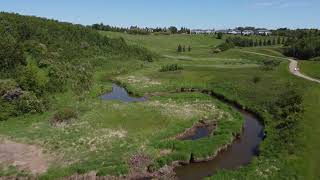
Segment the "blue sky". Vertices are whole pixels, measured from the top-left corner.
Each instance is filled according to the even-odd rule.
[[[251,26],[273,28],[283,27],[296,28],[320,28],[320,18],[319,14],[320,8],[320,0],[156,0],[158,1],[150,0],[1,0],[0,5],[0,11],[13,12],[28,15],[33,15],[87,25],[99,22],[112,25],[121,26],[126,26],[137,25],[142,27],[146,26],[150,27],[174,25],[178,27],[183,26],[191,28],[214,28],[219,29],[240,26]]]

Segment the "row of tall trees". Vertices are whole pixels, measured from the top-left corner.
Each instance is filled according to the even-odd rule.
[[[140,35],[146,34],[144,35],[149,34],[153,32],[156,33],[162,33],[181,34],[190,34],[191,30],[185,27],[181,27],[179,30],[178,28],[174,26],[166,27],[160,28],[162,27],[151,28],[145,27],[147,28],[143,28],[136,26],[132,26],[127,28],[121,27],[112,26],[108,25],[105,25],[102,23],[98,24],[94,24],[90,26],[92,29],[104,31],[119,32],[125,32],[131,34],[142,34]]]
[[[233,44],[234,46],[243,47],[261,46],[268,46],[275,45],[284,44],[286,40],[285,38],[279,36],[279,37],[270,38],[266,38],[262,39],[263,38],[257,39],[253,39],[238,37],[231,37],[226,39],[226,43]]]
[[[280,37],[275,37],[254,39],[241,37],[231,37],[227,38],[225,42],[221,44],[213,50],[214,53],[218,53],[222,51],[225,51],[232,48],[237,47],[250,47],[267,46],[284,44],[286,42],[286,38],[282,37],[278,36]]]
[[[187,48],[184,44],[183,47],[180,43],[177,48],[177,52],[179,53],[189,51],[187,52],[191,52],[191,49],[192,51],[190,44]]]

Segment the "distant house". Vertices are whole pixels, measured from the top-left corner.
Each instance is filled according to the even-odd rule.
[[[241,33],[246,36],[253,35],[254,33],[254,31],[250,30],[245,30]]]
[[[258,35],[263,35],[267,36],[272,34],[272,32],[268,30],[264,29],[259,29],[261,30],[257,30],[256,33]]]
[[[211,34],[215,33],[215,30],[213,29],[193,29],[192,31],[191,29],[191,34]]]
[[[241,35],[243,33],[239,30],[230,30],[229,29],[228,34],[238,35]]]
[[[151,33],[155,31],[154,30],[153,28],[145,28],[146,31]]]
[[[230,31],[228,30],[218,30],[214,33],[221,33],[226,34]]]

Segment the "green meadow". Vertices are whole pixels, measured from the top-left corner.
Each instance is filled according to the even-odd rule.
[[[149,166],[158,169],[175,161],[188,161],[192,155],[198,158],[209,157],[222,146],[231,143],[234,134],[240,133],[244,122],[239,113],[224,103],[200,93],[173,93],[182,88],[194,88],[210,90],[260,115],[265,126],[266,138],[260,146],[260,155],[249,165],[233,171],[219,171],[211,179],[316,179],[320,177],[318,169],[320,161],[318,137],[320,136],[320,110],[320,85],[294,76],[288,71],[289,62],[280,58],[271,58],[247,52],[253,52],[282,57],[280,46],[269,46],[253,48],[235,48],[219,53],[213,53],[213,48],[224,42],[211,35],[133,35],[111,32],[99,32],[100,35],[110,38],[122,38],[128,44],[150,51],[154,57],[153,62],[141,61],[141,57],[129,54],[123,55],[130,47],[112,55],[102,54],[92,57],[87,55],[78,61],[96,62],[93,73],[92,87],[86,92],[77,95],[69,89],[64,92],[57,92],[47,95],[51,105],[47,111],[37,114],[25,114],[0,122],[0,137],[22,143],[35,144],[43,149],[51,157],[48,171],[40,176],[40,179],[57,179],[70,176],[76,173],[84,174],[95,170],[99,176],[111,175],[118,176],[129,174],[132,168],[129,162],[134,155],[142,153],[150,157]],[[294,134],[288,134],[286,130],[274,128],[283,120],[278,116],[273,115],[272,109],[284,95],[289,87],[302,94],[304,111],[301,120],[294,124]],[[218,129],[208,137],[195,141],[181,141],[174,138],[197,122],[204,119],[218,122]],[[131,93],[136,96],[159,94],[150,97],[144,102],[126,103],[118,101],[102,101],[99,96],[112,91],[112,82],[119,82]],[[66,108],[70,108],[77,114],[67,124],[51,124],[56,114]],[[320,75],[317,71],[319,63],[313,62],[302,62],[301,67],[303,72],[316,78]],[[0,176],[22,175],[27,177],[30,173],[0,166]],[[192,51],[176,52],[179,44],[188,49],[189,45]],[[167,71],[160,71],[164,67],[169,67]]]
[[[302,72],[303,73],[311,77],[315,78],[320,79],[320,62],[316,61],[302,61],[300,65],[300,68]]]
[[[130,75],[126,75],[118,77],[120,81],[127,84],[129,89],[140,94],[147,92],[166,91],[175,89],[177,87],[194,87],[211,89],[218,93],[223,95],[229,99],[234,100],[248,108],[256,111],[264,117],[267,138],[261,145],[261,156],[256,159],[252,164],[236,172],[224,171],[219,173],[212,179],[228,179],[232,178],[239,179],[256,179],[258,171],[258,177],[269,179],[285,179],[288,177],[315,179],[320,176],[316,169],[319,165],[319,157],[317,153],[317,139],[319,132],[318,110],[320,93],[318,84],[293,76],[289,71],[289,62],[282,58],[281,47],[276,46],[252,48],[239,48],[233,49],[217,54],[213,54],[204,47],[205,53],[197,57],[192,55],[202,52],[196,48],[202,48],[194,43],[195,48],[195,52],[179,53],[175,53],[175,46],[171,46],[171,55],[167,56],[169,50],[162,51],[162,43],[170,41],[171,36],[154,36],[136,36],[124,34],[122,37],[129,42],[144,46],[161,53],[166,53],[157,63],[161,64],[172,63],[177,63],[183,65],[184,69],[180,71],[161,73],[154,67],[136,72]],[[299,123],[298,131],[291,135],[295,137],[295,147],[297,151],[288,153],[282,148],[289,148],[281,143],[281,139],[276,135],[277,132],[273,129],[277,119],[272,118],[266,110],[277,98],[282,97],[282,94],[288,86],[292,86],[303,95],[303,105],[305,110]],[[201,37],[211,40],[210,36],[201,36],[174,35],[175,45],[181,42],[196,40]],[[302,72],[316,73],[316,62],[301,62]],[[270,60],[281,61],[280,65],[271,70],[264,70],[262,62],[267,59]],[[142,87],[140,83],[134,83],[133,79],[142,79],[148,77],[151,81],[160,82],[150,86]],[[254,54],[245,53],[247,51],[259,53],[281,57],[279,58],[270,58]],[[152,45],[145,43],[155,39],[153,38],[158,38],[158,42]],[[106,33],[107,36],[120,35],[117,33]],[[178,37],[183,38],[187,38],[188,40],[177,41]],[[259,82],[253,81],[254,77],[258,77]],[[146,42],[141,42],[141,39],[146,39]],[[213,38],[212,41],[220,41]],[[204,43],[210,46],[210,43]]]

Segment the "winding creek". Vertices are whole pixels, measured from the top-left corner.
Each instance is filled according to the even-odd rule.
[[[236,169],[242,166],[248,165],[259,152],[259,144],[263,141],[264,135],[263,126],[260,122],[258,118],[254,115],[240,108],[229,102],[219,99],[229,105],[233,107],[236,111],[240,112],[245,120],[243,131],[241,135],[229,146],[225,149],[221,151],[211,160],[200,162],[190,162],[190,164],[182,165],[175,168],[174,170],[178,179],[185,180],[195,180],[207,177],[213,175],[218,169],[232,170]],[[138,98],[130,97],[125,89],[113,83],[113,91],[100,97],[104,100],[119,100],[125,102],[137,102],[146,101],[146,98]],[[208,131],[204,128],[199,128],[194,136],[189,140],[196,140],[204,137],[209,135]],[[209,94],[209,93],[202,92],[202,93]]]
[[[235,140],[232,145],[227,148],[226,150],[219,152],[217,156],[213,159],[208,161],[196,163],[192,163],[185,165],[177,167],[174,169],[178,179],[185,180],[193,180],[200,179],[205,177],[212,176],[214,172],[220,169],[233,170],[245,165],[249,164],[254,157],[258,155],[258,148],[263,139],[264,134],[263,131],[263,127],[255,116],[245,111],[238,108],[235,108],[241,113],[245,120],[244,128],[243,132],[240,137]]]

